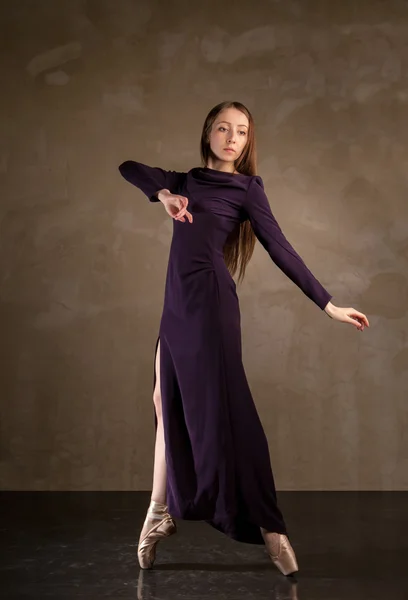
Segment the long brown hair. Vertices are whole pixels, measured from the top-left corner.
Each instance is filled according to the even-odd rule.
[[[235,108],[244,113],[247,117],[249,122],[247,143],[240,156],[235,163],[235,168],[239,173],[247,175],[257,175],[256,158],[256,145],[254,133],[254,121],[250,112],[242,103],[233,101],[224,101],[211,109],[204,122],[200,144],[200,152],[202,161],[205,167],[209,158],[217,158],[213,153],[210,146],[209,137],[213,124],[219,113],[223,110],[229,108]],[[244,277],[247,264],[251,258],[255,247],[256,238],[249,220],[238,223],[228,236],[223,249],[225,263],[232,276],[239,270],[238,282],[242,281]]]

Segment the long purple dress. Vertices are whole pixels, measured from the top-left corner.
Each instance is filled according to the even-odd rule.
[[[156,346],[160,339],[160,373],[167,470],[167,501],[169,513],[175,518],[204,521],[235,540],[255,544],[265,544],[259,526],[271,531],[288,533],[278,505],[267,440],[252,397],[242,362],[240,312],[235,283],[224,262],[223,247],[229,232],[240,222],[249,219],[257,237],[277,266],[322,310],[332,297],[313,275],[285,237],[271,211],[261,177],[227,173],[206,167],[196,167],[187,172],[168,171],[129,160],[120,165],[119,169],[124,178],[137,187],[153,202],[159,201],[155,193],[164,188],[189,198],[188,210],[193,214],[193,223],[173,220],[173,232],[165,288],[164,305]]]

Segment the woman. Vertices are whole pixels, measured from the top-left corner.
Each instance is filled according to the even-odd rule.
[[[223,102],[210,110],[203,127],[200,150],[204,167],[196,167],[187,172],[169,171],[128,160],[119,166],[122,175],[141,190],[152,202],[162,202],[166,211],[173,219],[173,236],[170,250],[163,311],[156,343],[153,396],[156,437],[152,496],[139,540],[138,557],[141,568],[152,568],[158,540],[177,532],[173,518],[204,521],[235,540],[255,544],[264,544],[274,564],[286,575],[296,572],[298,567],[283,518],[278,506],[267,441],[252,398],[242,362],[239,301],[233,276],[239,268],[238,280],[242,280],[257,237],[275,263],[318,307],[335,320],[351,323],[361,332],[369,324],[365,315],[351,308],[336,307],[330,301],[332,297],[313,275],[285,237],[271,211],[261,177],[256,174],[256,155],[253,118],[245,106],[237,102]]]

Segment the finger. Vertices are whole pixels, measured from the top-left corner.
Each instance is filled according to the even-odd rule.
[[[349,314],[349,316],[356,318],[360,321],[366,323],[364,324],[368,325],[368,320],[366,316],[364,314],[354,310],[352,310]]]
[[[351,309],[351,314],[348,316],[355,316],[362,320],[365,324],[368,328],[369,326],[369,322],[365,314],[355,310],[356,309]]]
[[[174,205],[170,206],[168,212],[173,218],[177,218],[180,214],[183,209]]]
[[[361,326],[363,330],[364,328],[364,326],[369,326],[368,321],[363,314],[363,317],[357,317],[356,319],[359,323],[360,327]]]
[[[362,328],[361,327],[361,325],[358,320],[351,318],[349,318],[345,321],[352,324],[358,329]]]
[[[175,216],[176,219],[179,219],[185,215],[186,211],[187,210],[183,208],[183,209],[178,212]]]
[[[184,207],[187,206],[188,202],[188,200],[186,197],[180,196],[175,196],[175,200],[180,207]]]
[[[178,201],[181,207],[186,208],[188,204],[188,200],[187,198],[182,196],[178,196]]]
[[[185,214],[185,216],[191,224],[193,222],[193,218],[192,214],[188,211],[186,209]],[[179,220],[183,222],[185,222],[185,220],[184,216],[181,217],[176,220]]]
[[[181,216],[185,214],[187,210],[186,206],[182,206],[176,215],[176,217],[177,217]]]

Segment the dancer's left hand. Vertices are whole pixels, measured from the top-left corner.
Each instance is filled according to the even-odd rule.
[[[338,307],[329,302],[323,310],[332,318],[339,321],[352,324],[360,331],[364,330],[365,326],[370,327],[369,322],[365,314],[362,313],[351,307],[347,308],[342,307]]]

